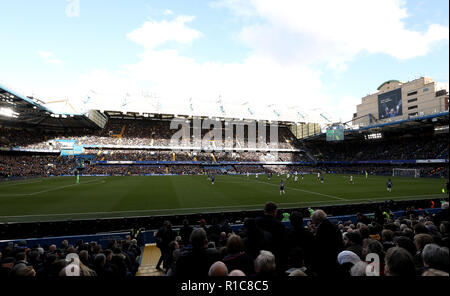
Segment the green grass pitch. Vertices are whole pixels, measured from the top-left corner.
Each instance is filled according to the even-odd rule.
[[[389,199],[397,200],[431,198],[443,198],[448,195],[442,193],[446,179],[436,179],[394,177],[392,193],[386,191],[386,182],[389,177],[371,176],[367,179],[363,176],[354,176],[354,184],[350,184],[348,175],[325,175],[324,185],[319,182],[316,175],[305,175],[303,182],[300,175],[298,182],[294,182],[293,177],[286,181],[286,176],[279,177],[274,175],[270,181],[262,174],[257,180],[255,176],[216,176],[214,186],[206,176],[151,176],[81,177],[78,185],[75,177],[57,177],[33,179],[0,183],[0,222],[39,221],[156,215],[230,211],[262,209],[266,201],[274,201],[282,208],[305,207],[319,207],[324,205],[377,202]],[[280,196],[279,186],[281,177],[285,182],[286,195]]]

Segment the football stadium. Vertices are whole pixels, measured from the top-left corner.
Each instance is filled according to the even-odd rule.
[[[448,83],[421,76],[408,81],[367,79],[374,86],[381,83],[376,91],[359,99],[360,104],[344,106],[354,112],[352,118],[338,120],[321,108],[286,107],[281,100],[270,105],[243,103],[233,104],[220,97],[200,102],[190,99],[179,103],[134,89],[125,93],[103,92],[92,89],[74,100],[57,100],[25,92],[0,82],[0,278],[31,276],[39,278],[62,276],[131,277],[143,276],[185,278],[206,278],[212,276],[245,276],[249,278],[284,278],[290,276],[320,277],[325,276],[448,276],[449,272],[449,106]]]
[[[216,248],[226,247],[231,236],[248,235],[248,225],[267,215],[269,205],[276,207],[275,220],[291,235],[295,235],[292,216],[308,227],[318,209],[324,210],[337,231],[347,232],[351,229],[361,231],[354,245],[362,244],[363,234],[368,239],[404,228],[400,234],[413,239],[418,226],[425,232],[438,231],[437,225],[448,211],[448,91],[437,93],[445,98],[445,111],[381,123],[376,121],[358,129],[347,129],[347,123],[329,124],[324,132],[309,123],[255,121],[251,119],[233,120],[229,118],[134,112],[89,110],[86,114],[55,114],[35,99],[21,95],[5,87],[0,87],[1,105],[13,111],[2,115],[1,136],[0,230],[2,248],[8,248],[56,246],[64,242],[73,248],[112,248],[111,240],[118,244],[123,241],[130,259],[127,274],[158,275],[169,271],[170,267],[156,266],[155,258],[164,250],[157,241],[162,232],[185,247],[192,244],[184,231],[204,228],[209,242]],[[261,245],[248,250],[256,256]],[[445,246],[445,232],[439,242]],[[256,141],[251,141],[251,134],[256,135]],[[39,254],[30,250],[31,257]]]

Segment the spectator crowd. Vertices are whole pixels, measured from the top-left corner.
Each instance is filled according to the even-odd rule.
[[[358,222],[344,221],[333,224],[323,210],[316,210],[311,215],[311,220],[305,227],[302,212],[293,212],[289,215],[282,216],[290,222],[289,228],[280,222],[276,203],[269,202],[265,205],[263,217],[246,219],[241,230],[234,234],[226,220],[223,224],[214,219],[208,227],[203,219],[198,228],[192,228],[187,220],[177,233],[173,228],[170,222],[166,221],[156,234],[157,243],[162,255],[157,267],[168,276],[219,276],[234,275],[257,276],[338,276],[342,277],[374,275],[385,276],[449,276],[449,221],[448,202],[443,203],[441,212],[433,216],[428,214],[420,215],[412,208],[408,208],[402,217],[394,218],[378,209],[372,218],[358,212]]]
[[[11,244],[1,250],[0,255],[0,278],[9,277],[49,277],[70,276],[109,277],[121,277],[134,276],[138,269],[141,250],[137,243],[136,239],[132,239],[130,235],[125,240],[121,241],[114,240],[109,242],[108,246],[104,249],[96,242],[84,242],[80,239],[76,245],[70,245],[67,240],[63,240],[60,246],[52,245],[43,247],[39,245],[28,247],[26,241],[22,241],[15,245]]]
[[[102,130],[86,129],[76,129],[69,132],[58,132],[43,130],[35,130],[0,128],[0,146],[49,150],[61,148],[56,140],[72,140],[79,145],[101,145],[140,146],[158,146],[162,147],[179,146],[198,146],[200,142],[203,148],[222,148],[226,147],[245,148],[252,145],[249,141],[249,132],[247,127],[244,128],[243,138],[238,138],[235,131],[232,137],[228,137],[226,130],[225,123],[221,121],[218,128],[220,139],[214,138],[215,131],[212,129],[203,128],[199,131],[195,130],[191,123],[186,131],[183,131],[183,140],[172,140],[177,131],[181,130],[181,125],[171,129],[171,121],[146,120],[128,120],[110,119]],[[279,126],[277,132],[276,144],[278,148],[290,149],[295,148],[294,137],[287,127],[283,126]],[[271,140],[269,127],[266,127],[266,135],[258,135],[258,130],[255,131],[255,138],[258,145],[267,148]]]
[[[228,220],[220,221],[215,217],[209,224],[202,218],[197,227],[192,227],[187,219],[176,232],[168,220],[155,234],[156,245],[161,251],[161,257],[156,267],[166,276],[185,277],[229,276],[270,277],[305,276],[330,276],[339,277],[362,276],[449,276],[449,215],[448,202],[443,202],[441,211],[433,215],[426,213],[420,215],[411,207],[406,209],[403,216],[396,218],[378,208],[372,217],[357,213],[357,222],[343,221],[332,223],[326,213],[319,209],[312,212],[310,221],[305,225],[302,213],[297,211],[282,215],[284,221],[289,221],[289,228],[279,220],[280,215],[276,203],[268,202],[264,208],[264,214],[256,218],[246,218],[242,228],[234,232]],[[105,249],[95,242],[84,242],[80,240],[73,246],[65,240],[59,245],[27,247],[26,241],[4,247],[0,253],[0,277],[16,276],[46,277],[74,275],[78,276],[121,277],[134,276],[138,270],[141,251],[135,239],[129,236],[123,241],[112,240]]]

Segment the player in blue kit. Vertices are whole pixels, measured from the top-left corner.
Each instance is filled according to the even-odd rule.
[[[211,178],[212,184],[213,185],[214,185],[215,177],[213,174]]]
[[[280,195],[285,194],[284,185],[283,179],[282,181],[281,179],[280,186]]]
[[[390,192],[391,192],[392,188],[392,183],[391,179],[388,179],[387,186],[387,191]]]

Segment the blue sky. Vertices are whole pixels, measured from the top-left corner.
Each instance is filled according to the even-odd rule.
[[[448,13],[449,9],[447,0],[415,1],[382,0],[378,1],[350,0],[340,1],[238,0],[190,1],[52,0],[32,1],[3,1],[0,28],[4,43],[0,50],[0,81],[27,94],[34,94],[46,99],[68,98],[77,109],[84,109],[82,103],[89,89],[106,94],[149,92],[157,94],[163,107],[176,111],[186,107],[186,99],[192,98],[200,105],[214,104],[220,94],[225,104],[237,105],[247,101],[255,109],[273,104],[281,113],[294,107],[305,113],[318,108],[338,120],[349,121],[362,97],[372,92],[383,82],[390,79],[406,81],[425,76],[448,83],[449,68]],[[110,96],[108,101],[97,100],[97,106],[121,99]]]

